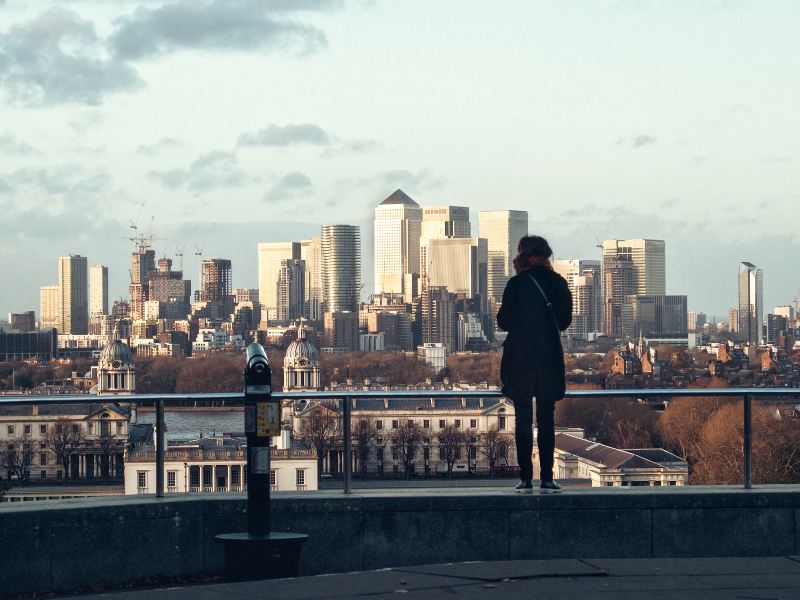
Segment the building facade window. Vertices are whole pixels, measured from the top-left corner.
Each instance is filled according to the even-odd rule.
[[[78,424],[73,424],[72,427],[72,433],[77,435],[78,434],[80,433],[80,425]]]
[[[147,471],[137,471],[137,486],[139,493],[147,493]]]
[[[277,484],[276,470],[270,470],[269,477],[271,487],[272,486],[276,486]]]
[[[167,487],[173,489],[173,490],[177,488],[177,471],[167,471]]]
[[[47,460],[48,456],[46,452],[41,452],[40,455],[40,466],[46,466],[47,464]]]
[[[477,419],[470,419],[470,428],[472,429],[476,429],[477,427]]]
[[[46,470],[41,470],[40,473],[40,479],[46,479],[47,475],[47,474]]]
[[[299,486],[305,486],[305,469],[296,469],[296,485]]]
[[[31,425],[27,424],[25,425],[23,430],[25,435],[30,435],[31,433]]]
[[[423,428],[425,429],[429,429],[430,427],[430,420],[428,419],[424,419],[423,422]]]
[[[503,431],[506,429],[506,412],[504,408],[501,408],[498,412],[498,430]]]
[[[395,419],[393,419],[392,422],[392,429],[397,429],[399,426],[399,420]]]
[[[383,428],[383,421],[381,420],[376,420],[376,429],[378,430],[382,430]]]
[[[414,421],[413,419],[409,419],[407,423],[408,427],[413,427],[414,423]]]
[[[47,431],[47,426],[42,424],[39,429],[40,433],[40,435],[46,435]]]
[[[444,419],[440,419],[439,422],[439,429],[444,429],[446,426],[446,422]]]
[[[454,423],[454,427],[457,429],[460,429],[461,427],[461,419],[455,419]]]
[[[7,428],[7,434],[10,435],[14,435],[15,427],[14,425],[8,425]]]

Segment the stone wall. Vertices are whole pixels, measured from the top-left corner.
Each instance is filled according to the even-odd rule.
[[[800,521],[800,487],[776,486],[747,491],[740,488],[619,489],[570,491],[556,496],[522,496],[501,490],[453,490],[343,495],[334,493],[274,495],[272,505],[272,530],[308,533],[301,560],[301,574],[353,571],[405,565],[460,561],[544,558],[754,556],[780,556],[800,553],[797,534]],[[213,535],[245,530],[245,494],[211,494],[156,499],[150,496],[4,504],[0,509],[0,594],[70,590],[140,581],[151,578],[222,572],[223,552]]]

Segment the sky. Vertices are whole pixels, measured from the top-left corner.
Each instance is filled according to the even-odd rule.
[[[39,309],[39,288],[57,281],[57,257],[73,253],[109,267],[111,299],[126,296],[133,229],[152,234],[156,254],[174,257],[197,285],[200,257],[232,259],[234,287],[257,287],[257,242],[299,240],[318,233],[321,224],[348,223],[362,225],[364,289],[372,289],[372,208],[399,187],[421,204],[469,205],[476,236],[479,210],[528,210],[531,231],[549,238],[557,258],[597,258],[599,239],[653,238],[666,240],[667,293],[688,295],[689,309],[723,317],[736,302],[738,263],[745,260],[764,268],[765,313],[800,296],[800,240],[795,233],[800,219],[800,39],[796,34],[800,5],[792,1],[680,0],[651,1],[423,0],[92,0],[0,0],[0,314]]]

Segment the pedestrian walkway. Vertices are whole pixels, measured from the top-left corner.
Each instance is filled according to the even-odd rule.
[[[474,562],[405,567],[365,572],[312,576],[290,579],[206,585],[105,593],[91,598],[108,598],[112,600],[199,600],[222,598],[229,600],[248,600],[259,598],[274,600],[335,600],[351,598],[397,599],[399,593],[404,598],[424,599],[529,600],[563,599],[576,600],[692,600],[757,599],[796,600],[800,597],[800,557],[760,558],[605,559]]]

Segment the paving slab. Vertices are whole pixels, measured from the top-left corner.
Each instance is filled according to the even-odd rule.
[[[522,560],[510,561],[449,563],[400,568],[393,569],[399,572],[417,573],[464,578],[491,582],[507,579],[526,579],[546,577],[608,576],[607,571],[586,561],[575,559],[555,559],[553,560]]]
[[[795,561],[788,557],[729,557],[727,558],[669,558],[647,559],[584,559],[585,563],[606,571],[613,576],[645,576],[675,574],[690,575],[725,575],[800,574],[800,560]]]

